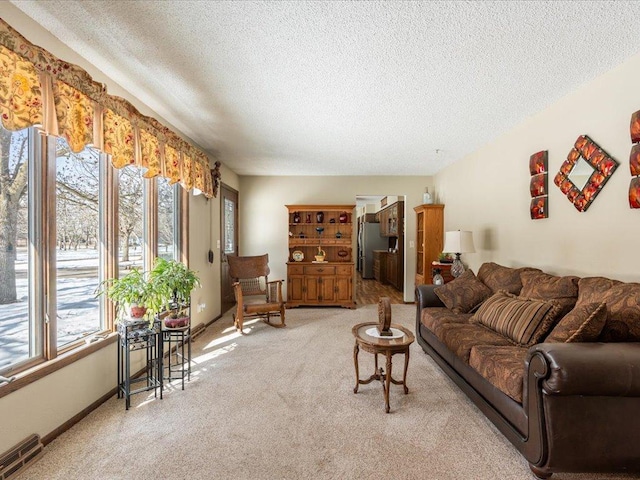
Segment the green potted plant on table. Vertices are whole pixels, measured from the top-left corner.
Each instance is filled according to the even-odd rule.
[[[167,313],[164,319],[165,326],[169,328],[179,328],[188,326],[190,319],[186,312],[190,305],[190,294],[193,289],[200,286],[200,281],[196,272],[190,269],[181,262],[173,260],[167,260],[159,257],[156,260],[153,268],[150,273],[150,280],[157,295],[158,300],[162,306],[161,309]]]
[[[131,319],[141,319],[145,317],[149,318],[152,324],[155,315],[159,310],[160,305],[158,297],[152,284],[148,281],[144,272],[137,268],[133,268],[130,272],[119,278],[108,279],[101,283],[96,292],[96,295],[104,295],[112,300],[116,305],[116,321],[120,321],[125,320],[125,313],[127,306],[129,309],[129,314]]]

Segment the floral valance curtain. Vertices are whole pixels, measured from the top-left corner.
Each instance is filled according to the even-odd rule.
[[[150,178],[160,174],[169,179],[171,184],[179,183],[187,190],[197,188],[208,198],[216,196],[219,173],[219,162],[212,172],[207,155],[190,144],[153,118],[142,115],[131,103],[121,98],[107,94],[105,85],[96,82],[81,67],[63,62],[45,50],[30,43],[0,18],[0,119],[6,129],[13,131],[40,124],[48,134],[64,136],[73,152],[79,152],[88,145],[101,149],[111,155],[112,164],[118,169],[131,164],[146,169],[144,176]]]

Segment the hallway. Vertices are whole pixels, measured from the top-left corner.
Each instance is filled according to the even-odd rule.
[[[356,296],[356,302],[357,306],[378,303],[379,297],[386,296],[390,298],[392,304],[403,304],[403,292],[396,290],[392,285],[384,285],[374,279],[362,279],[361,274],[356,272],[356,282],[355,286]]]

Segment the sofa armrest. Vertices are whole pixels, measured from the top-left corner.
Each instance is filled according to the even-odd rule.
[[[542,383],[542,388],[545,394],[550,395],[621,396],[631,397],[640,396],[640,343],[541,343],[530,348],[526,360],[527,367],[534,356],[542,356],[548,368],[546,378]]]
[[[418,311],[426,307],[442,307],[446,306],[434,292],[435,285],[418,285],[415,292]]]

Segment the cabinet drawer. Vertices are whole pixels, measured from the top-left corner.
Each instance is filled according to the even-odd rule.
[[[288,271],[289,275],[302,275],[304,270],[302,265],[289,265],[288,267]]]
[[[304,274],[309,275],[335,275],[336,271],[335,270],[335,266],[319,266],[313,265],[315,266],[304,266]]]
[[[336,269],[336,273],[339,275],[351,275],[352,273],[352,267],[350,266],[337,266]]]

